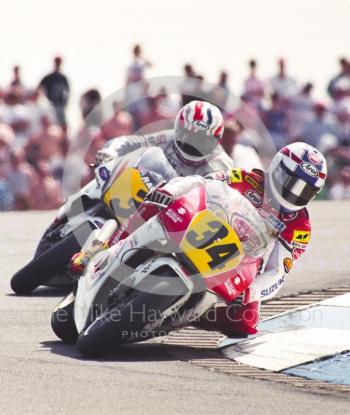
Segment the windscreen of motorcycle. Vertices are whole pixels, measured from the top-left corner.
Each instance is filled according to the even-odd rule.
[[[216,215],[224,220],[235,230],[239,237],[246,254],[252,257],[263,257],[271,240],[272,236],[265,223],[255,207],[238,191],[229,187],[226,183],[214,180],[208,182],[206,186],[206,207]]]

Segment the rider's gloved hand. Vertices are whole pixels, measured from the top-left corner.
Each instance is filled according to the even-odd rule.
[[[98,150],[95,157],[95,165],[99,166],[98,165],[106,163],[110,161],[119,156],[116,150],[114,149],[107,148],[103,148],[99,150]]]
[[[71,259],[70,262],[70,268],[73,273],[79,275],[83,273],[91,258],[91,256],[87,253],[83,251],[74,254]]]
[[[73,255],[70,261],[70,267],[72,272],[76,274],[82,274],[86,268],[88,264],[93,257],[95,255],[99,252],[104,249],[107,249],[109,246],[107,241],[103,243],[99,241],[96,241],[96,243],[90,249],[85,251],[81,251]]]

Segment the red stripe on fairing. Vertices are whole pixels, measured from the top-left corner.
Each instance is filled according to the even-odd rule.
[[[217,136],[220,132],[221,134],[221,132],[223,128],[223,124],[222,124],[218,127],[217,128],[214,132],[214,136]]]
[[[327,175],[325,173],[319,172],[319,176],[321,179],[325,179]]]
[[[195,106],[195,113],[193,119],[196,121],[202,121],[203,119],[203,112],[202,114],[203,103],[197,103]]]

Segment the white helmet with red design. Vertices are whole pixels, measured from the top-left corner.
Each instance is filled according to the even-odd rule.
[[[222,138],[224,127],[224,122],[223,117],[220,111],[216,106],[204,101],[191,101],[180,110],[176,118],[174,128],[175,132],[174,143],[175,149],[179,156],[188,164],[201,164],[208,158]]]
[[[303,142],[296,142],[281,149],[273,158],[267,172],[265,182],[265,192],[268,202],[276,209],[283,212],[292,212],[300,210],[306,206],[322,189],[325,183],[327,175],[327,163],[322,153],[315,148]]]

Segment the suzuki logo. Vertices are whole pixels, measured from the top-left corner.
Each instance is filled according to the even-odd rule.
[[[186,210],[182,207],[178,209],[178,213],[181,215],[184,215],[186,212]]]
[[[313,177],[318,177],[319,173],[317,168],[315,166],[310,163],[306,162],[305,162],[301,164],[301,167],[304,172]]]

